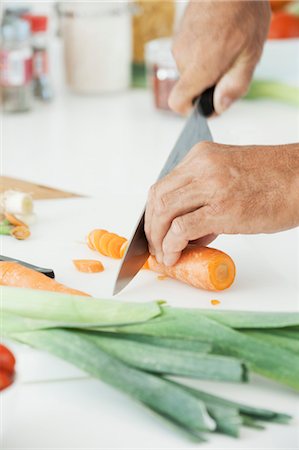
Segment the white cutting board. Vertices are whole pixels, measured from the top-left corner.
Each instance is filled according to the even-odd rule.
[[[66,363],[51,356],[19,345],[12,345],[18,360],[18,378],[15,388],[3,395],[3,449],[10,450],[17,448],[52,449],[82,448],[103,449],[210,449],[273,448],[275,441],[275,448],[297,448],[298,436],[296,423],[286,427],[271,425],[264,432],[242,429],[242,440],[238,441],[221,436],[213,436],[210,443],[203,446],[192,444],[140,405],[103,383],[86,378],[85,374]],[[56,200],[35,202],[38,221],[32,229],[32,236],[28,241],[18,242],[9,238],[3,240],[3,253],[55,269],[57,280],[100,297],[110,297],[119,262],[100,256],[88,249],[84,242],[85,235],[94,227],[101,227],[128,236],[143,203],[142,197],[109,196],[109,198]],[[276,235],[243,237],[235,236],[217,238],[215,246],[228,252],[235,260],[238,272],[235,284],[227,291],[215,294],[195,289],[173,280],[157,281],[157,275],[143,270],[117,299],[140,301],[164,299],[174,306],[200,308],[214,308],[209,301],[215,297],[222,302],[216,309],[262,310],[268,311],[299,310],[298,297],[298,231],[294,230]],[[199,382],[200,386],[229,397],[252,404],[274,408],[294,415],[298,414],[298,400],[292,391],[273,383],[255,377],[250,385],[237,386],[227,382],[223,393],[223,384]],[[104,263],[106,270],[99,274],[81,274],[72,266],[72,258],[98,258]]]

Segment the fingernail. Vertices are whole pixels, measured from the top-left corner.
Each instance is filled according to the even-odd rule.
[[[163,262],[165,266],[170,266],[174,264],[176,260],[176,257],[172,254],[166,254],[163,259]]]
[[[156,259],[158,263],[162,263],[163,261],[163,254],[160,252],[158,252],[155,256]]]
[[[230,104],[231,105],[233,101],[233,99],[227,96],[224,96],[221,100],[221,111],[224,111],[229,108]]]

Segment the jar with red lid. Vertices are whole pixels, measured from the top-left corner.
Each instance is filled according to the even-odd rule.
[[[153,40],[147,43],[145,47],[145,57],[147,72],[147,81],[152,90],[154,99],[154,103],[157,109],[164,110],[170,110],[168,104],[168,100],[171,90],[179,79],[179,75],[177,67],[171,51],[171,38],[161,38],[159,39]]]
[[[44,15],[40,15],[26,14],[21,17],[30,24],[31,34],[31,44],[33,52],[33,79],[34,95],[44,100],[50,100],[53,96],[53,94],[49,75],[48,46],[48,37],[47,33],[48,27],[48,17]]]

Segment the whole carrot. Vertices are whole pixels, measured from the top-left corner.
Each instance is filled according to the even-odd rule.
[[[7,286],[27,288],[41,290],[52,291],[66,293],[75,295],[86,296],[90,296],[83,292],[68,287],[63,285],[41,273],[28,268],[19,264],[15,262],[10,262],[2,261],[0,264],[0,285]]]
[[[159,273],[181,281],[191,285],[195,287],[215,291],[223,290],[231,286],[235,277],[235,266],[233,260],[226,254],[222,251],[207,247],[188,247],[183,252],[178,262],[173,266],[169,267],[162,264],[158,263],[154,257],[150,256],[148,260],[148,265],[149,269]]]

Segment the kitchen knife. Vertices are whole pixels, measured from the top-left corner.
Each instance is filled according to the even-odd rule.
[[[179,163],[195,144],[201,141],[212,141],[212,137],[207,122],[206,117],[212,114],[214,110],[213,105],[214,86],[206,90],[201,97],[195,100],[193,111],[188,119],[157,180],[162,178],[166,175]],[[148,245],[144,230],[144,210],[131,238],[125,254],[114,286],[113,295],[118,293],[130,282],[143,266],[149,256]]]
[[[36,266],[23,261],[19,260],[15,258],[11,258],[6,256],[0,255],[0,261],[2,261],[15,262],[24,266],[28,268],[39,272],[49,277],[50,278],[55,278],[55,275],[53,270]]]

